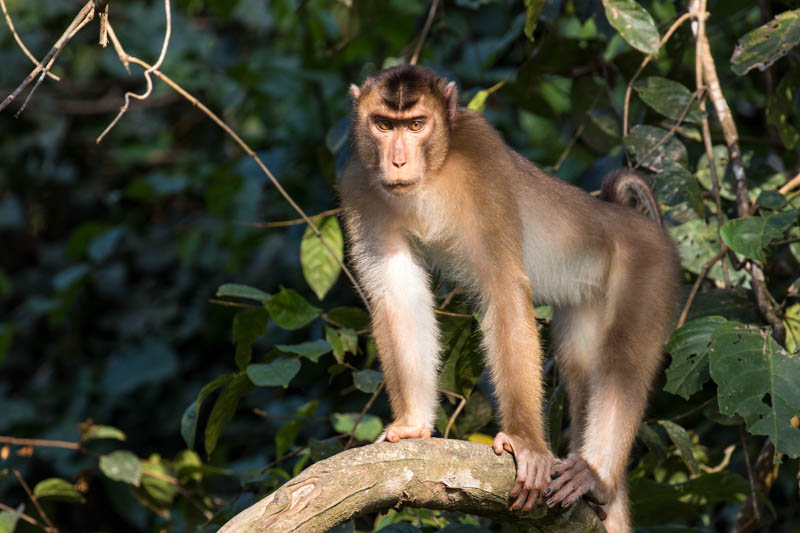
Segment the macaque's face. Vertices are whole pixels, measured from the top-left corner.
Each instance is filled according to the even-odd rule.
[[[370,135],[379,148],[379,173],[380,185],[393,195],[403,195],[415,188],[422,180],[427,170],[427,154],[425,148],[433,130],[438,126],[435,114],[425,107],[418,104],[406,111],[396,112],[385,107],[369,114],[367,121]]]
[[[454,85],[426,71],[418,70],[368,79],[363,88],[352,85],[350,90],[354,103],[354,138],[358,155],[370,172],[371,179],[378,181],[374,184],[393,196],[402,196],[418,189],[427,175],[441,167],[447,152],[449,132],[446,111],[451,108],[454,115],[456,107],[456,97]]]

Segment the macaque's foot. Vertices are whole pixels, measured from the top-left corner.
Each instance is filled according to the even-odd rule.
[[[509,433],[501,432],[496,435],[493,444],[493,451],[499,456],[505,450],[513,454],[517,468],[515,483],[509,494],[510,499],[514,500],[510,507],[511,510],[530,511],[536,503],[543,503],[543,496],[545,488],[550,480],[550,469],[553,458],[549,451],[543,446],[536,448],[530,440]]]
[[[567,459],[554,461],[552,468],[552,479],[544,492],[548,507],[552,508],[559,504],[563,507],[571,506],[584,496],[588,502],[592,504],[596,511],[599,506],[609,503],[611,494],[609,490],[591,466],[582,458],[578,455],[570,455]],[[598,515],[602,518],[602,516],[598,511]]]
[[[417,438],[431,438],[431,429],[424,426],[416,426],[392,424],[386,428],[384,432],[376,440],[376,442],[388,441],[394,443],[398,442],[402,439]]]

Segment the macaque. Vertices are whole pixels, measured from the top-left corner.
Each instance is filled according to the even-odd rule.
[[[386,69],[351,87],[354,153],[341,181],[341,194],[352,261],[372,307],[372,326],[394,418],[383,436],[388,441],[430,437],[437,407],[437,375],[440,347],[430,280],[426,267],[429,263],[469,291],[480,312],[485,360],[497,394],[502,430],[492,442],[495,453],[512,452],[516,463],[516,477],[510,496],[510,509],[530,510],[536,504],[570,506],[583,496],[594,505],[610,533],[631,531],[625,476],[628,457],[672,323],[679,264],[672,243],[659,224],[619,202],[632,189],[644,190],[652,214],[659,215],[647,185],[631,171],[620,171],[607,178],[600,200],[544,172],[510,148],[480,114],[458,106],[456,84],[416,65]],[[534,301],[554,305],[552,330],[558,370],[568,392],[572,428],[568,458],[556,460],[548,448],[543,417],[542,349],[534,313]]]

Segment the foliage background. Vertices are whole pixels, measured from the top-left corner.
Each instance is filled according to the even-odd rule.
[[[340,449],[381,379],[361,305],[343,276],[320,301],[303,276],[300,251],[304,226],[252,227],[241,222],[281,221],[297,217],[250,160],[200,112],[157,81],[151,99],[134,107],[100,145],[93,141],[120,107],[123,91],[143,88],[140,68],[128,75],[111,49],[100,49],[93,24],[65,48],[54,69],[63,81],[46,80],[17,120],[11,107],[0,115],[0,435],[78,442],[82,436],[93,454],[47,447],[10,447],[0,466],[0,502],[15,508],[27,499],[12,469],[31,485],[56,477],[69,483],[37,489],[49,518],[64,531],[213,531],[230,515],[278,486],[302,466]],[[295,199],[311,215],[337,206],[335,180],[347,157],[348,84],[410,56],[431,5],[423,1],[273,0],[178,0],[173,7],[172,41],[162,70],[222,116],[255,149]],[[509,0],[453,0],[440,6],[419,62],[459,82],[465,106],[481,91],[506,81],[486,99],[484,113],[515,149],[569,181],[593,191],[607,171],[628,163],[628,156],[621,135],[624,89],[645,56],[627,44],[609,24],[600,1],[548,0],[540,12],[533,42],[524,33],[526,6]],[[658,387],[633,462],[634,512],[641,530],[710,531],[731,528],[749,490],[741,438],[754,461],[766,438],[746,433],[741,418],[720,415],[715,393],[724,380],[711,363],[711,381],[690,370],[681,398]],[[740,37],[797,5],[796,1],[709,0],[708,34],[725,93],[741,135],[753,195],[778,188],[797,173],[798,80],[795,50],[764,72],[733,73],[729,59]],[[687,293],[702,264],[719,249],[706,163],[695,125],[687,124],[679,138],[687,150],[677,156],[690,180],[655,179],[667,223],[682,246]],[[451,435],[479,440],[492,433],[490,387],[481,378],[474,319],[442,316],[447,346],[443,388],[470,398]],[[798,350],[798,244],[774,244],[798,236],[797,213],[761,243],[770,288],[790,329],[785,348]],[[6,0],[19,33],[37,57],[42,57],[80,7],[76,1]],[[110,20],[128,52],[153,62],[164,38],[162,2],[112,2]],[[690,319],[714,315],[763,326],[745,271],[730,271],[734,288],[722,288],[721,269],[713,267],[692,308]],[[800,531],[796,460],[784,456],[763,507],[762,531]],[[409,510],[359,519],[341,530],[436,530],[450,523],[480,528],[475,517]],[[694,37],[684,24],[641,77],[662,76],[694,89]],[[0,33],[0,94],[7,95],[32,68],[4,26]],[[358,442],[373,439],[390,412],[381,392],[354,434]],[[638,90],[631,103],[630,124],[671,127]],[[662,33],[686,7],[681,1],[642,1]],[[786,412],[800,414],[800,402],[790,386],[800,378],[796,360],[777,353],[784,366]],[[564,395],[554,386],[548,406],[554,447],[560,443]],[[722,166],[724,214],[734,218],[731,173]],[[203,386],[225,376],[192,416],[189,409]],[[221,298],[249,309],[210,302],[226,282],[260,288],[269,295],[228,284]],[[796,458],[800,436],[787,429],[780,442]],[[88,429],[93,424],[120,428],[127,440],[92,439],[92,431],[119,438],[111,429]],[[705,347],[673,345],[673,360],[701,353]],[[440,431],[459,401],[451,396],[443,400]],[[800,203],[791,196],[766,212],[785,213]],[[132,470],[116,476],[93,453]],[[696,325],[707,346],[717,322]],[[459,315],[468,311],[457,296],[446,309]],[[12,514],[2,513],[0,531],[12,531]],[[767,106],[785,118],[767,124]],[[512,532],[511,527],[481,522],[481,527]],[[714,145],[725,145],[712,118]],[[444,284],[439,293],[443,299],[454,287]],[[736,444],[727,464],[724,448]],[[17,531],[36,529],[20,520]],[[39,516],[29,501],[24,513]]]

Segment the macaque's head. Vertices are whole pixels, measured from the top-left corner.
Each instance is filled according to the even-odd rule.
[[[368,78],[361,87],[351,84],[350,91],[354,105],[352,124],[357,155],[363,163],[379,181],[380,187],[394,195],[401,196],[416,188],[425,179],[427,174],[440,168],[447,154],[451,124],[455,118],[457,107],[457,92],[454,83],[442,78],[425,68],[414,66],[400,66],[384,70]]]

